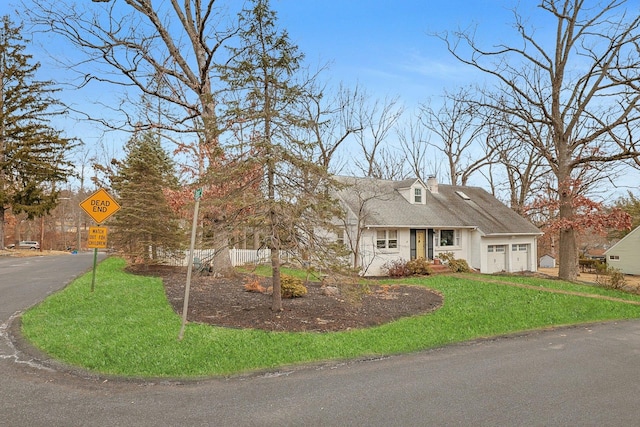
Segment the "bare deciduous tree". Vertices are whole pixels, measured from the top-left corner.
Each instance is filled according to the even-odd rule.
[[[403,169],[408,169],[404,173],[418,178],[426,182],[427,176],[438,176],[440,173],[440,167],[435,155],[429,155],[428,148],[431,146],[424,126],[420,125],[416,120],[412,119],[397,132],[399,144],[404,154],[405,163]]]
[[[533,152],[540,154],[555,175],[559,200],[559,217],[565,224],[560,231],[560,278],[574,281],[578,272],[577,233],[572,223],[576,218],[576,207],[572,201],[587,191],[579,177],[584,169],[605,171],[620,162],[630,161],[640,165],[637,137],[640,118],[640,33],[640,17],[635,3],[622,0],[609,0],[595,7],[585,4],[585,0],[540,0],[539,6],[553,24],[555,29],[536,32],[518,12],[514,11],[516,31],[521,43],[502,44],[492,49],[483,48],[469,31],[439,34],[452,54],[460,61],[497,80],[499,91],[489,95],[488,106],[513,118],[519,134],[527,136],[522,141]],[[555,37],[549,46],[545,39],[550,33]]]
[[[489,172],[496,176],[489,177],[490,182],[495,183],[494,194],[507,192],[504,199],[508,200],[510,207],[521,215],[525,215],[525,208],[540,191],[548,182],[547,176],[551,171],[538,151],[531,152],[530,145],[522,141],[529,136],[518,134],[519,128],[512,123],[513,118],[502,114],[494,114],[486,126],[491,127],[491,137],[486,140],[487,145],[491,147],[495,155],[495,160]]]
[[[450,185],[466,185],[471,175],[494,161],[494,147],[489,143],[494,136],[491,132],[492,128],[488,126],[481,106],[474,100],[472,91],[468,88],[464,88],[455,93],[444,92],[443,97],[444,103],[436,110],[426,103],[421,108],[420,121],[435,137],[428,140],[427,144],[442,152],[447,160]]]
[[[364,126],[358,119],[356,112],[356,107],[361,104],[361,99],[364,95],[358,85],[352,89],[340,84],[334,96],[325,104],[326,87],[313,87],[309,89],[314,92],[303,98],[307,101],[304,105],[304,114],[309,117],[309,122],[311,126],[309,140],[314,142],[313,146],[317,152],[312,154],[317,164],[327,170],[332,170],[335,174],[340,172],[342,159],[336,158],[336,153],[352,137],[363,130]]]
[[[68,0],[43,0],[25,4],[25,9],[36,26],[71,43],[81,57],[66,65],[80,77],[79,86],[89,85],[93,80],[123,88],[123,94],[132,89],[137,92],[134,101],[123,100],[120,106],[103,106],[112,111],[116,108],[125,121],[117,124],[110,118],[86,115],[87,119],[98,121],[107,127],[141,131],[146,128],[163,129],[176,135],[176,141],[183,150],[189,145],[197,152],[199,173],[204,173],[202,166],[217,167],[221,153],[219,141],[220,125],[218,118],[214,68],[216,55],[223,52],[220,48],[237,30],[236,24],[229,22],[224,9],[214,0],[192,0],[160,2],[149,0],[136,0],[89,2],[79,2]],[[140,93],[151,98],[161,100],[171,108],[164,111],[164,123],[157,120],[140,123],[138,117],[131,113]],[[229,256],[216,256],[216,271],[225,271],[231,266]],[[224,244],[220,249],[226,251]]]
[[[382,101],[378,100],[371,102],[370,97],[366,95],[358,99],[358,104],[356,108],[357,120],[363,127],[362,131],[357,133],[356,138],[364,159],[355,159],[354,164],[366,177],[389,178],[385,172],[389,172],[391,168],[385,168],[385,161],[397,157],[392,154],[392,149],[384,145],[388,137],[404,112],[404,108],[399,102],[399,98],[386,98]]]

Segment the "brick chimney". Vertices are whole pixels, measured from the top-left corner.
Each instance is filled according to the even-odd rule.
[[[429,176],[426,183],[427,187],[427,188],[431,193],[436,194],[438,193],[438,181],[436,177],[434,176]]]

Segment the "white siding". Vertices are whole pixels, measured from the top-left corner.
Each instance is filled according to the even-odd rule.
[[[482,271],[481,267],[482,265],[482,239],[480,233],[476,230],[472,230],[474,231],[469,231],[470,238],[469,240],[470,250],[470,255],[467,261],[469,266],[479,271]]]
[[[434,247],[434,256],[444,252],[452,252],[456,259],[465,259],[471,267],[481,272],[490,274],[498,271],[519,272],[525,270],[535,271],[537,266],[537,244],[535,236],[493,237],[483,237],[479,231],[470,229],[460,229],[460,246],[446,247]],[[378,228],[367,228],[362,231],[359,248],[358,264],[362,275],[369,276],[380,276],[386,274],[385,264],[398,260],[409,261],[411,257],[410,246],[410,229],[397,229],[397,248],[377,249],[376,244]],[[488,245],[505,245],[505,252],[493,253],[489,258]],[[512,252],[512,244],[522,244],[527,245],[527,251],[516,251],[515,256]],[[353,234],[355,237],[355,230],[351,230]]]
[[[631,232],[605,253],[607,265],[620,270],[621,271],[626,274],[640,275],[640,226]]]
[[[408,261],[410,258],[410,234],[409,229],[397,229],[398,248],[391,248],[379,249],[376,247],[377,233],[378,229],[371,228],[363,230],[360,243],[359,266],[363,274],[367,276],[378,276],[387,274],[383,267],[386,263],[401,259]]]

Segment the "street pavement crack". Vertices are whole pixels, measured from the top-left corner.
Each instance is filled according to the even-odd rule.
[[[55,370],[40,363],[36,360],[32,358],[27,360],[23,360],[20,358],[22,354],[15,346],[9,334],[9,331],[14,320],[21,315],[20,311],[13,313],[8,320],[0,325],[0,360],[12,360],[17,364],[26,365],[35,369],[44,370],[51,372],[55,372]]]

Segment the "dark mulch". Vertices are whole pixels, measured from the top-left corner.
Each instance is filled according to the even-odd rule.
[[[357,296],[344,292],[338,295],[327,295],[321,283],[313,282],[305,284],[308,290],[307,296],[291,299],[283,299],[283,311],[274,313],[271,309],[271,295],[245,291],[244,284],[256,277],[239,274],[231,278],[194,274],[191,279],[188,316],[188,321],[235,328],[249,328],[276,331],[298,332],[303,331],[328,332],[370,327],[383,324],[404,317],[428,313],[440,307],[444,301],[441,295],[423,287],[403,285],[386,286],[369,284],[370,293]],[[183,307],[186,278],[186,268],[156,266],[143,271],[129,271],[140,274],[158,276],[162,278],[168,300],[176,312],[181,315]],[[269,287],[271,278],[261,278],[262,286]]]

